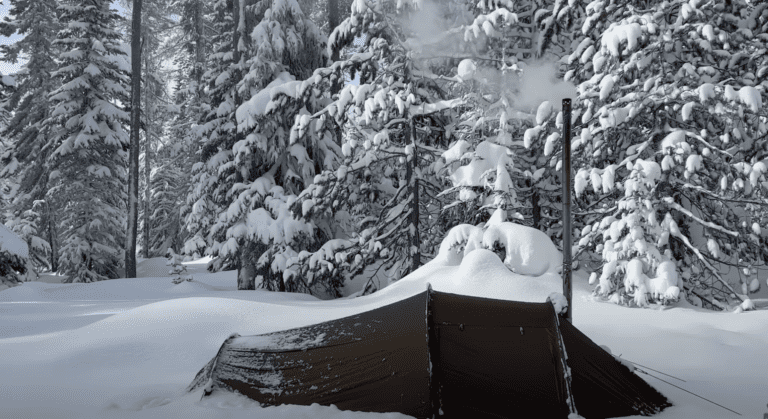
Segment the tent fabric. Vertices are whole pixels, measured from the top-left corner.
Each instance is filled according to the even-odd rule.
[[[562,354],[557,342],[555,313],[551,303],[523,303],[472,297],[434,292],[431,299],[433,335],[431,340],[437,348],[435,373],[443,412],[457,418],[470,417],[505,418],[512,412],[535,412],[540,417],[554,418],[567,417],[569,412],[566,402],[565,377],[560,360]]]
[[[432,409],[429,396],[430,382],[426,313],[428,294],[422,293],[394,304],[349,317],[301,328],[262,335],[229,338],[222,346],[218,355],[201,370],[189,388],[193,390],[210,382],[214,387],[234,391],[267,405],[293,404],[308,405],[314,403],[334,405],[343,410],[379,412],[399,412],[416,417],[429,417]]]
[[[586,418],[604,418],[637,415],[651,416],[672,404],[661,394],[590,339],[569,322],[561,321],[560,328],[568,358],[568,364],[572,372],[572,386],[577,408],[580,415]]]
[[[379,412],[399,412],[418,418],[505,418],[533,412],[542,417],[565,418],[569,415],[569,400],[573,400],[579,414],[587,419],[654,414],[671,405],[668,400],[568,322],[560,321],[550,303],[529,303],[473,297],[430,291],[357,315],[310,326],[256,336],[233,336],[226,340],[215,357],[197,374],[187,391],[205,388],[205,395],[218,389],[237,392],[266,405],[293,404],[333,404],[343,410]],[[572,377],[567,379],[563,360],[568,366]]]

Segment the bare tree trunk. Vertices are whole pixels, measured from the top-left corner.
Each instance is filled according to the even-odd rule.
[[[238,47],[242,38],[243,44],[247,44],[247,31],[244,13],[245,11],[245,0],[233,0],[232,7],[234,28],[233,29],[233,64],[237,69],[237,76],[240,77],[243,70],[240,66],[241,56],[241,52]],[[253,245],[247,242],[242,244],[239,250],[238,260],[238,290],[255,290],[255,278],[256,272],[253,261],[254,253]],[[234,94],[235,110],[242,104],[242,99],[235,90]],[[243,135],[236,130],[235,134],[237,142]],[[237,126],[237,121],[233,112],[234,125]]]
[[[202,0],[198,0],[195,4],[195,13],[194,17],[195,21],[195,59],[194,76],[196,84],[196,89],[195,94],[198,95],[202,92],[202,78],[204,71],[205,64],[204,49],[204,31],[203,8],[204,6]]]
[[[145,137],[145,152],[144,173],[146,182],[145,186],[144,215],[144,243],[143,250],[144,258],[149,258],[151,225],[151,182],[150,178],[151,172],[151,151],[152,131],[153,119],[152,121],[153,107],[153,101],[154,89],[151,89],[146,96],[146,114]]]
[[[241,247],[239,252],[240,266],[238,270],[238,290],[255,290],[255,284],[256,268],[255,263],[257,258],[255,255],[255,250],[253,245],[246,243],[244,243]]]
[[[326,9],[328,20],[329,30],[329,36],[339,24],[339,20],[340,18],[339,13],[338,0],[328,0],[326,4]],[[340,91],[342,86],[342,80],[338,80],[331,84],[331,94],[334,95]],[[335,130],[336,143],[341,145],[342,137],[342,131],[341,126],[334,124]],[[339,60],[339,52],[333,49],[331,59],[333,63]]]
[[[138,194],[140,126],[141,94],[141,14],[142,0],[133,0],[131,46],[132,73],[131,78],[131,119],[129,165],[129,174],[128,221],[126,238],[125,261],[125,277],[130,278],[136,277],[136,253],[138,210]]]
[[[48,241],[50,245],[51,249],[51,271],[55,273],[58,269],[58,250],[57,241],[56,226],[53,212],[51,210],[50,203],[46,200],[46,204],[48,211]]]
[[[533,189],[531,197],[532,211],[533,228],[542,229],[541,220],[542,216],[541,212],[540,199],[539,194],[534,182],[530,182],[531,184],[531,188]]]
[[[338,0],[327,0],[326,6],[326,10],[328,21],[328,31],[330,36],[333,31],[339,24],[340,17],[339,10]],[[334,62],[338,60],[339,56],[338,52],[334,51],[331,58]]]
[[[233,62],[236,66],[240,60],[240,52],[238,46],[240,39],[240,20],[241,16],[240,3],[246,0],[232,0],[233,29],[233,38],[232,46],[233,58]],[[236,93],[235,97],[239,96]]]
[[[411,145],[413,149],[410,162],[406,161],[407,171],[407,177],[410,185],[411,203],[411,208],[409,232],[409,236],[410,240],[409,244],[410,248],[409,253],[411,257],[411,262],[410,273],[421,267],[420,255],[419,212],[419,203],[418,176],[416,172],[418,165],[416,142],[416,137],[415,118],[411,116],[410,123],[410,133]]]

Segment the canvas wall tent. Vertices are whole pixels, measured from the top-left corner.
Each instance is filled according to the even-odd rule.
[[[506,418],[532,412],[543,418],[566,418],[569,413],[569,401],[573,400],[579,414],[587,419],[639,415],[652,415],[671,405],[666,398],[565,320],[561,322],[550,303],[528,303],[480,298],[430,291],[357,315],[296,329],[255,336],[233,335],[224,342],[218,353],[197,375],[187,390],[193,391],[203,387],[205,396],[218,389],[238,392],[265,405],[296,404],[333,404],[344,410],[379,412],[399,412],[419,418]],[[570,384],[563,370],[564,360],[571,369]]]

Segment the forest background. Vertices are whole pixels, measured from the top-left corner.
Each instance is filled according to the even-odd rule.
[[[1,76],[0,184],[3,199],[0,220],[29,244],[29,271],[58,271],[66,281],[87,282],[120,277],[135,271],[136,259],[181,253],[189,258],[211,256],[210,270],[237,269],[239,288],[302,292],[337,298],[345,281],[367,277],[366,294],[410,273],[434,257],[443,242],[458,252],[485,246],[505,258],[513,252],[503,234],[485,236],[482,230],[512,222],[538,229],[562,247],[561,199],[562,127],[561,98],[573,98],[574,254],[592,273],[595,294],[620,304],[643,306],[681,299],[716,310],[742,304],[762,286],[758,273],[766,261],[767,89],[768,3],[746,1],[510,0],[350,0],[143,0],[140,28],[105,1],[5,0],[10,11],[0,24],[0,33],[12,41],[0,47],[3,62],[23,62],[18,70]],[[132,75],[141,74],[140,90],[131,92]],[[133,2],[118,4],[129,17]]]

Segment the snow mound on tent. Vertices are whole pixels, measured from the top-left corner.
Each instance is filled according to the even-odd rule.
[[[459,225],[451,229],[441,244],[435,263],[451,266],[459,265],[466,256],[476,249],[499,249],[503,248],[505,252],[504,265],[514,272],[522,275],[539,276],[549,272],[557,272],[562,264],[562,255],[546,234],[536,229],[509,222],[493,223],[486,229],[466,224]]]
[[[464,256],[459,267],[444,264],[439,261],[433,260],[406,277],[369,296],[361,297],[357,299],[377,299],[379,304],[387,303],[423,292],[429,283],[434,290],[444,292],[478,297],[529,302],[544,302],[551,293],[562,292],[562,279],[557,273],[549,272],[537,277],[522,275],[510,271],[494,252],[480,248],[470,252]]]
[[[29,258],[28,248],[27,244],[14,233],[4,225],[0,223],[0,252],[7,252],[25,259]]]
[[[450,230],[441,244],[438,254],[434,259],[409,275],[374,294],[364,298],[376,298],[382,301],[392,301],[422,292],[426,287],[427,281],[437,291],[480,297],[530,302],[545,302],[551,293],[562,292],[562,277],[557,273],[562,264],[562,255],[547,236],[536,229],[508,222],[495,221],[485,229],[467,224],[458,225]],[[491,249],[504,248],[504,262]]]

